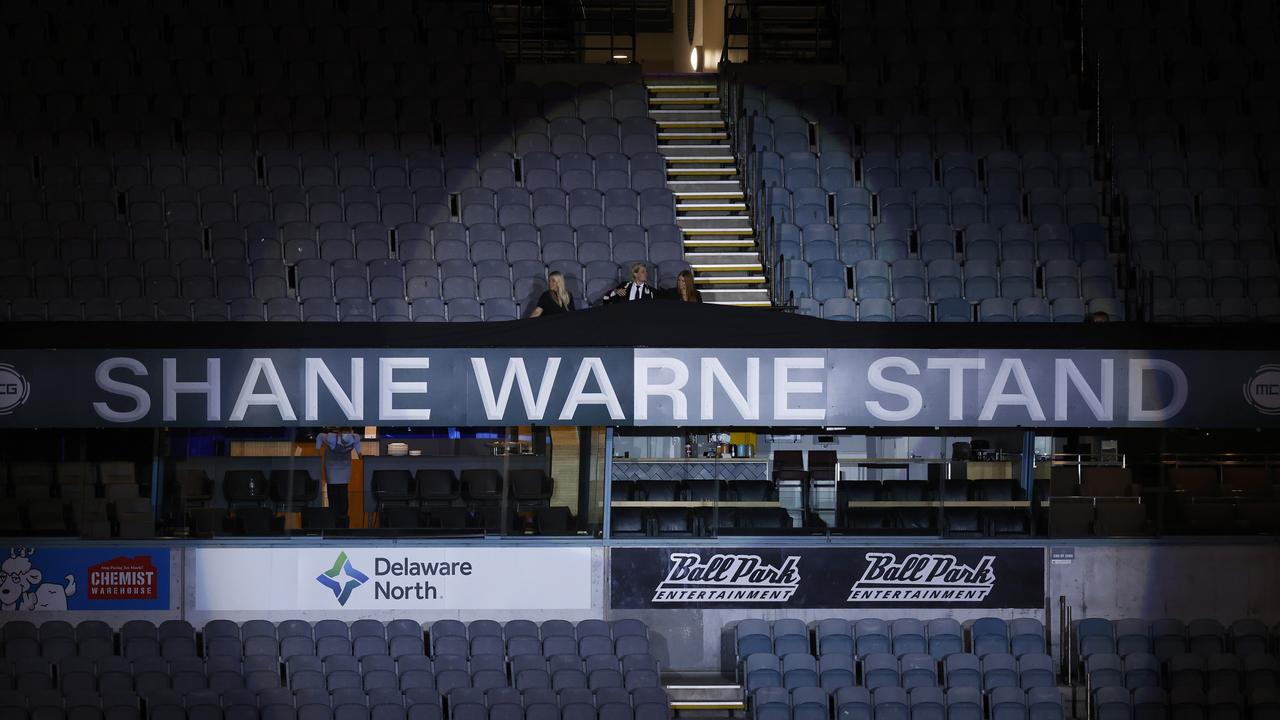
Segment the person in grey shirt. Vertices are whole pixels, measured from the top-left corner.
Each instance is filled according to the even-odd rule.
[[[326,486],[328,505],[334,512],[338,527],[349,527],[349,518],[348,487],[350,480],[353,456],[360,457],[360,437],[353,432],[352,428],[331,428],[316,436],[316,447],[321,450]]]

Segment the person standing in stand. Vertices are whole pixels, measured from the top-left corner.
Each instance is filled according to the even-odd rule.
[[[316,447],[321,450],[326,484],[326,493],[329,507],[334,513],[337,527],[349,527],[349,508],[348,489],[352,468],[352,458],[360,456],[360,439],[351,428],[332,428],[316,436]]]
[[[655,296],[653,288],[647,282],[648,278],[647,267],[642,263],[635,263],[631,269],[631,281],[619,286],[604,297],[602,301],[606,303],[644,300],[652,300]]]

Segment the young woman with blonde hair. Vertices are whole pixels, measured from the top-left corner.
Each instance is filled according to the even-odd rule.
[[[548,290],[542,294],[536,306],[530,315],[531,318],[568,312],[575,309],[573,298],[567,290],[563,274],[558,271],[552,271],[548,277]]]

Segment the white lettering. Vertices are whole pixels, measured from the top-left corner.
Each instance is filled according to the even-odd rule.
[[[111,371],[118,369],[125,369],[138,376],[148,376],[148,370],[139,360],[127,357],[112,357],[99,364],[95,371],[95,379],[99,388],[107,392],[129,398],[134,401],[133,409],[126,411],[114,411],[105,401],[97,401],[92,404],[96,413],[105,420],[119,423],[140,421],[147,415],[151,406],[151,400],[148,392],[142,387],[111,378]]]
[[[758,420],[760,416],[759,390],[760,362],[758,357],[747,357],[747,372],[746,383],[747,391],[745,395],[734,381],[718,358],[704,357],[701,361],[701,420],[715,420],[715,386],[719,384],[734,406],[741,420]]]
[[[1068,421],[1068,382],[1075,387],[1097,421],[1111,421],[1113,417],[1114,393],[1114,360],[1107,358],[1101,360],[1100,379],[1100,392],[1095,394],[1072,359],[1059,358],[1055,360],[1055,421]]]
[[[985,360],[981,358],[928,358],[927,363],[927,368],[933,370],[940,369],[948,371],[949,403],[949,420],[958,421],[963,419],[964,403],[964,381],[963,374],[965,370],[981,370],[985,368]]]
[[[587,357],[583,360],[575,377],[564,406],[560,415],[560,420],[572,420],[580,404],[587,404],[605,405],[612,420],[620,420],[626,418],[600,357]],[[591,375],[595,377],[601,392],[593,393],[585,393],[586,382]]]
[[[541,384],[535,399],[524,358],[518,357],[509,358],[498,394],[495,398],[486,360],[479,357],[472,357],[471,361],[488,420],[502,420],[505,414],[513,384],[518,384],[527,417],[531,420],[541,420],[544,416],[561,360],[560,356],[549,358],[545,366]]]
[[[634,420],[645,420],[649,419],[648,410],[650,396],[664,396],[670,398],[672,405],[671,414],[672,420],[688,420],[688,401],[683,389],[689,381],[689,370],[685,363],[675,358],[667,357],[635,357],[634,364],[633,388],[634,392]],[[666,382],[658,383],[651,381],[651,375],[654,370],[668,371],[671,379]],[[703,407],[706,408],[706,392],[704,388]]]
[[[304,414],[307,421],[316,421],[318,417],[318,381],[323,382],[331,396],[349,421],[363,421],[364,399],[364,359],[357,357],[351,358],[351,394],[347,394],[322,358],[306,357],[305,362]]]
[[[254,406],[275,407],[283,421],[296,421],[296,416],[272,359],[259,357],[252,360],[229,419],[234,422],[243,421],[249,407]],[[270,393],[257,393],[256,389],[260,378],[265,379]]]
[[[220,404],[221,395],[220,384],[220,359],[212,357],[206,359],[206,381],[188,381],[180,382],[176,380],[177,371],[175,358],[163,358],[162,365],[163,387],[163,420],[172,422],[177,420],[176,400],[178,394],[204,394],[206,398],[206,421],[217,421],[221,419]]]
[[[400,370],[429,369],[430,358],[398,357],[379,358],[379,421],[398,420],[429,420],[431,415],[430,408],[395,408],[395,394],[428,394],[428,381],[395,381],[395,371]]]
[[[1035,394],[1023,362],[1017,358],[1006,358],[1002,360],[979,416],[979,421],[988,422],[992,420],[995,412],[999,407],[1004,405],[1025,407],[1032,421],[1042,421],[1046,419],[1040,404]],[[1004,391],[1011,374],[1018,387],[1019,393],[1008,394]]]
[[[794,381],[790,379],[791,370],[825,370],[825,359],[821,357],[779,357],[774,360],[774,417],[778,420],[825,420],[825,406],[818,408],[795,408],[791,406],[791,396],[803,394],[818,395],[824,393],[824,383],[820,381]]]
[[[900,410],[889,410],[878,400],[865,400],[866,409],[877,419],[888,422],[900,422],[912,419],[920,412],[923,406],[923,399],[920,390],[909,384],[891,380],[884,377],[884,371],[889,368],[900,370],[910,375],[920,375],[919,366],[908,358],[897,356],[890,356],[877,359],[868,366],[867,375],[868,383],[872,389],[897,396],[906,400],[906,406]]]
[[[1135,358],[1129,360],[1129,420],[1140,422],[1156,422],[1172,419],[1184,406],[1188,395],[1187,380],[1184,372],[1175,363],[1165,360],[1149,358]],[[1146,379],[1148,371],[1165,373],[1173,383],[1173,393],[1167,405],[1163,408],[1147,409],[1143,407],[1145,395]]]

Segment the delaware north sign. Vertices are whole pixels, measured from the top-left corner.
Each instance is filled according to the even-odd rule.
[[[0,427],[197,426],[265,427],[334,424],[442,426],[542,425],[727,426],[892,426],[1255,427],[1280,425],[1280,360],[1275,353],[1248,351],[817,349],[663,349],[647,348],[358,350],[330,349],[250,350],[16,350],[0,356]]]

